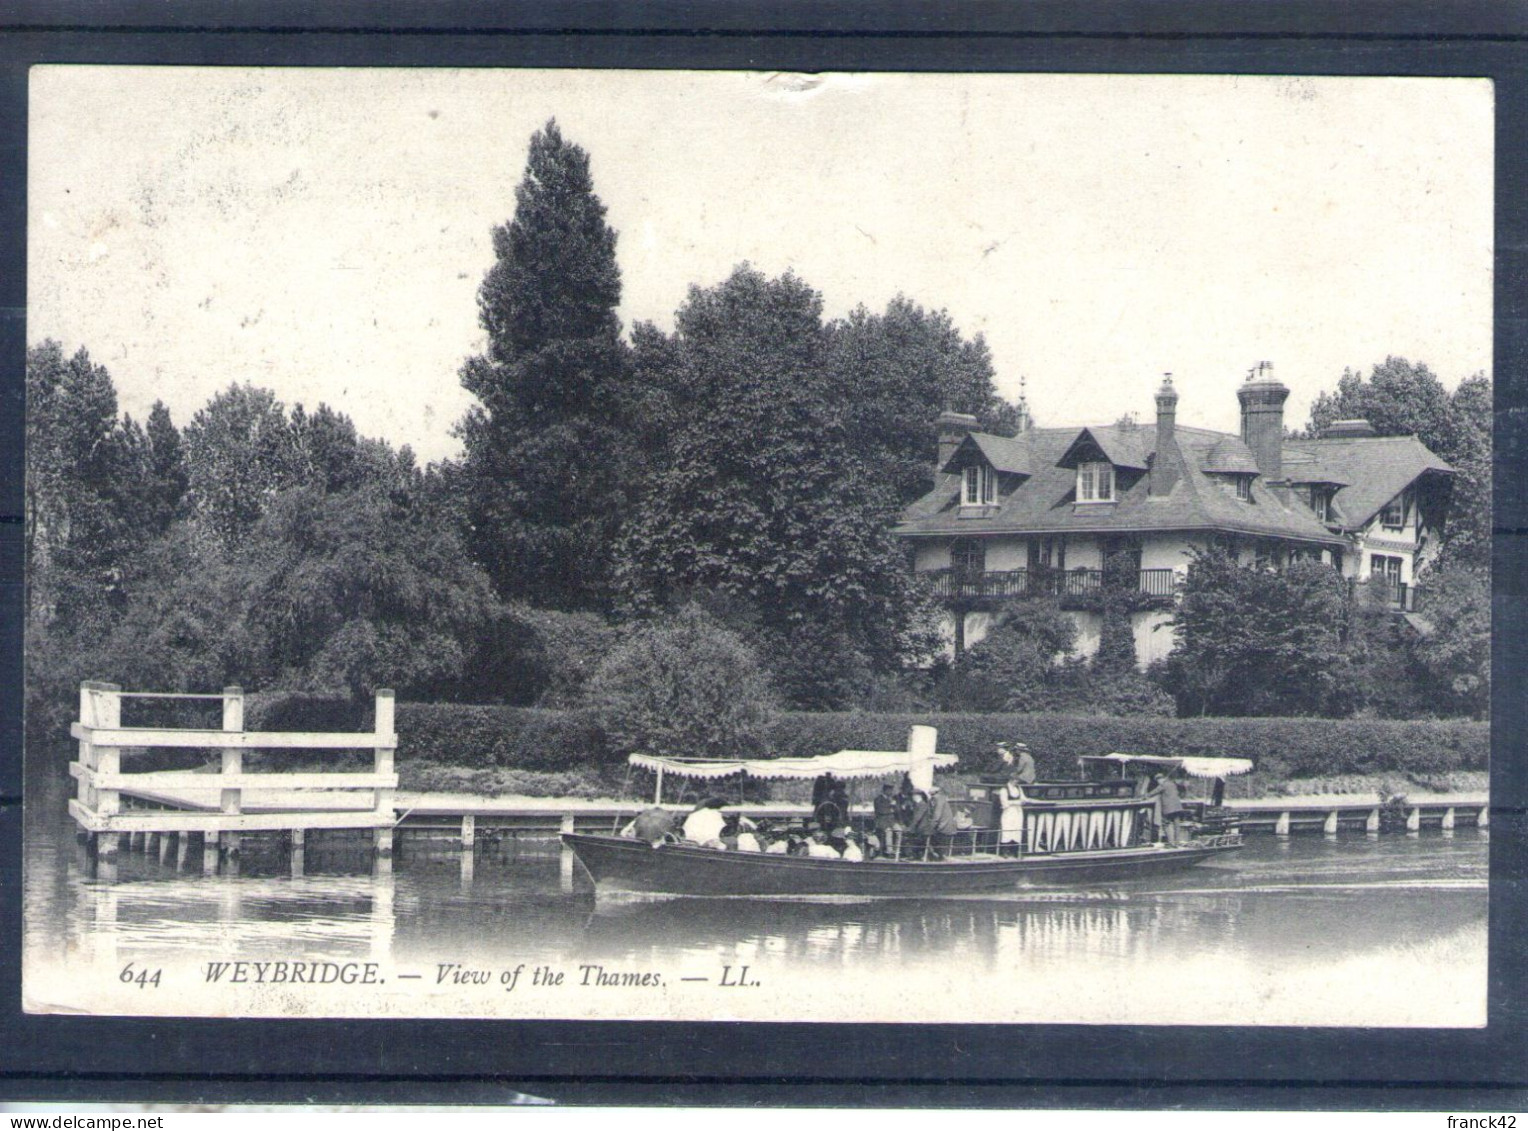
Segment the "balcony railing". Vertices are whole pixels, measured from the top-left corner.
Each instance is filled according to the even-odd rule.
[[[936,596],[942,600],[961,601],[999,600],[1032,597],[1081,598],[1103,593],[1105,588],[1105,570],[1090,568],[1079,568],[1067,570],[1019,570],[970,572],[947,569],[927,573]],[[1147,596],[1170,600],[1176,592],[1176,577],[1173,568],[1136,570],[1136,590]]]

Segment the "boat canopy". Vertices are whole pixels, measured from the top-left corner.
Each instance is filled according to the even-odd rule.
[[[1254,764],[1250,759],[1201,756],[1159,756],[1112,753],[1104,755],[1084,755],[1080,760],[1084,763],[1115,763],[1122,767],[1133,765],[1169,770],[1180,768],[1190,776],[1198,778],[1222,778],[1248,773],[1253,770]]]
[[[823,756],[726,760],[669,758],[646,754],[631,754],[629,765],[662,773],[702,779],[718,779],[742,774],[764,780],[812,780],[827,772],[841,779],[885,778],[908,772],[917,777],[917,771],[926,765],[933,769],[945,769],[957,765],[958,756],[950,754],[911,755],[909,751],[872,751],[843,750]]]

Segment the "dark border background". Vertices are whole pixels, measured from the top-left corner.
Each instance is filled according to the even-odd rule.
[[[1519,0],[1460,3],[1165,3],[1159,0],[994,5],[914,3],[635,3],[437,4],[48,2],[0,2],[0,917],[0,1087],[8,1099],[498,1104],[518,1091],[574,1103],[925,1105],[1142,1108],[1429,1109],[1479,1113],[1528,1109],[1528,898],[1524,817],[1528,663],[1525,459],[1528,454],[1528,295],[1528,5]],[[1495,287],[1496,504],[1490,1026],[1483,1031],[1238,1028],[570,1022],[174,1020],[28,1016],[20,1013],[23,399],[24,395],[27,69],[34,63],[662,68],[1479,76],[1495,79],[1497,153]]]

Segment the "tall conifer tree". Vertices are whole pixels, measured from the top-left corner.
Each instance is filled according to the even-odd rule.
[[[623,391],[624,348],[616,312],[621,284],[615,257],[616,234],[605,221],[606,209],[594,192],[587,153],[564,139],[554,120],[533,136],[512,220],[494,230],[495,261],[479,290],[480,320],[489,337],[487,353],[469,359],[461,371],[462,385],[478,399],[457,427],[465,448],[463,481],[470,545],[502,596],[559,609],[601,608],[608,600],[610,544],[620,512],[624,478]]]

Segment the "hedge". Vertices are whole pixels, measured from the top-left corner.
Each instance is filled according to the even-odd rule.
[[[841,749],[902,749],[912,724],[935,725],[939,730],[938,750],[961,756],[961,769],[984,772],[996,768],[994,745],[1000,739],[1024,741],[1033,753],[1042,776],[1071,776],[1077,755],[1119,751],[1143,754],[1198,754],[1252,758],[1260,771],[1279,778],[1395,772],[1429,774],[1489,767],[1490,725],[1473,721],[1397,721],[1294,718],[1210,718],[1112,717],[1045,714],[878,714],[847,712],[782,714],[773,725],[770,746],[780,756],[814,755]],[[404,703],[398,706],[399,759],[473,767],[498,767],[552,771],[617,763],[597,725],[582,712],[510,707]]]

